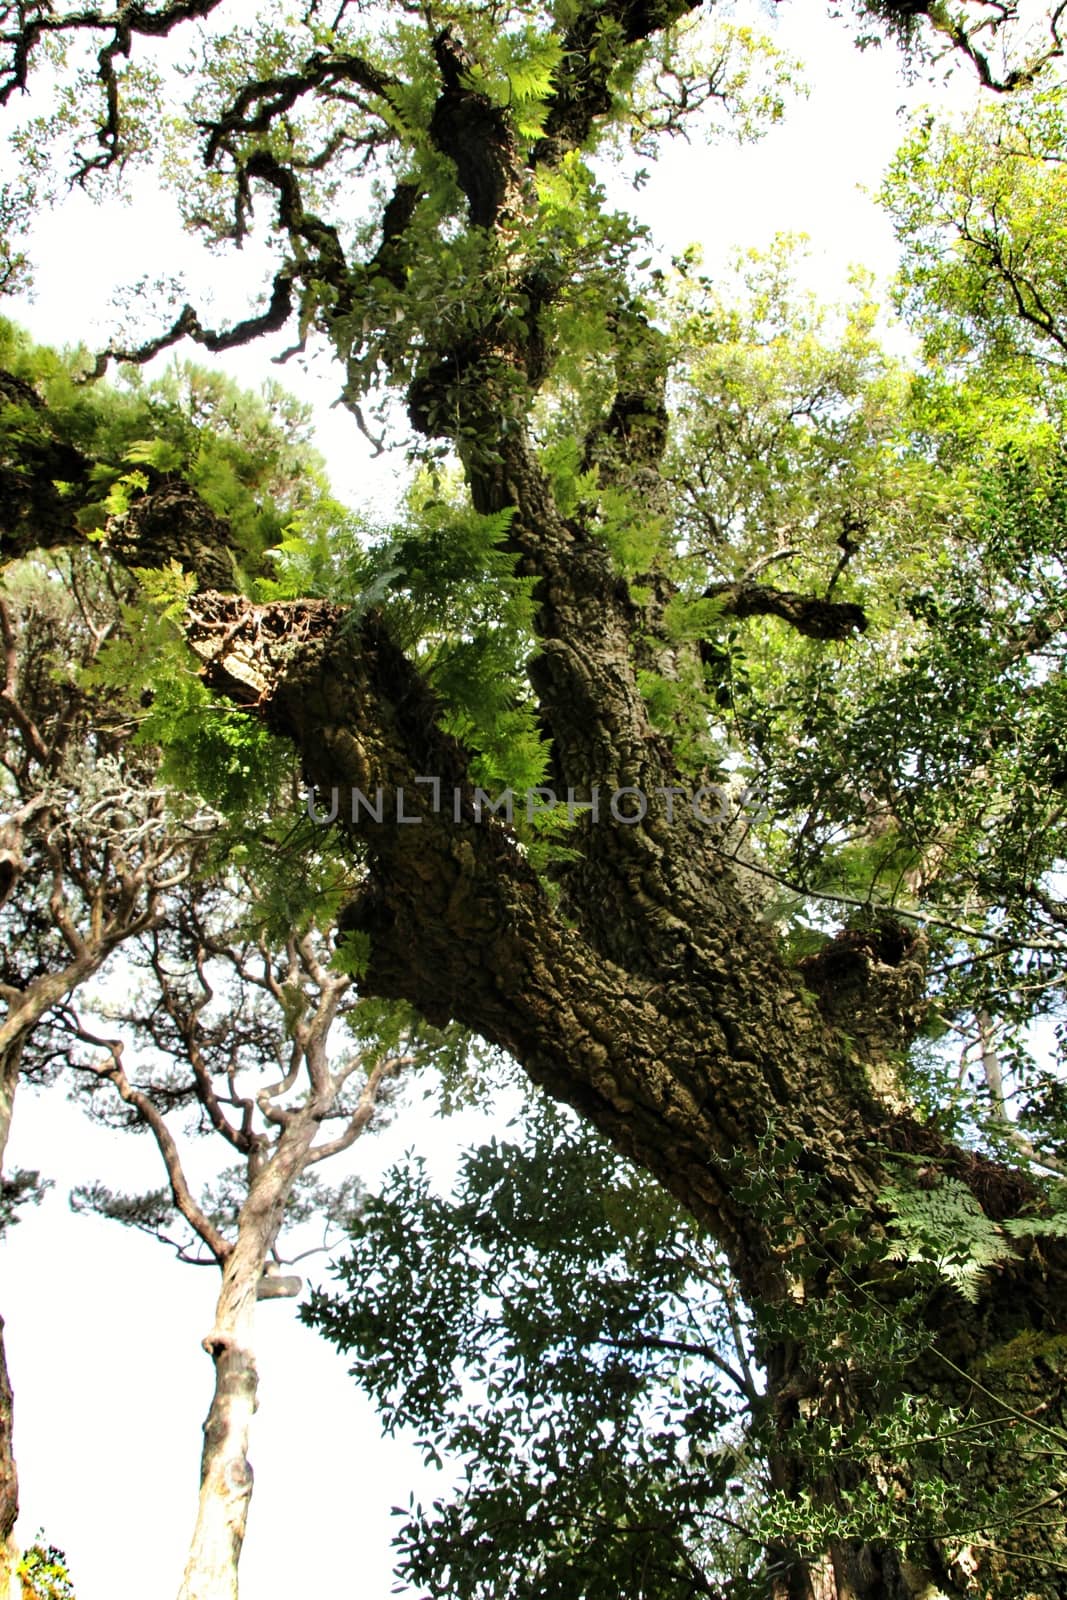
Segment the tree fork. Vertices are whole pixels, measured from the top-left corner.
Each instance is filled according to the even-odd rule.
[[[494,818],[476,819],[466,751],[437,727],[437,706],[428,687],[373,612],[354,629],[338,608],[321,601],[256,606],[237,597],[207,595],[191,601],[188,632],[209,683],[255,710],[299,747],[307,781],[327,790],[383,791],[386,809],[401,804],[421,820],[413,827],[342,816],[340,827],[365,853],[370,869],[366,888],[344,919],[348,927],[373,931],[369,980],[393,995],[403,992],[441,1021],[453,1016],[483,1030],[524,1060],[565,1057],[555,1024],[532,1004],[539,983],[553,1006],[587,986],[601,995],[608,1038],[623,1053],[628,1029],[608,1024],[612,983],[649,1017],[653,1055],[663,1056],[663,1037],[698,1030],[703,1044],[683,1074],[699,1106],[731,1123],[728,1137],[705,1148],[704,1159],[723,1159],[737,1146],[755,1142],[777,1116],[784,1136],[797,1136],[833,1170],[840,1141],[825,1138],[830,1106],[857,1148],[863,1135],[881,1124],[889,1146],[898,1143],[899,1109],[883,1106],[803,988],[799,976],[781,964],[765,931],[735,902],[728,927],[689,928],[680,915],[660,930],[658,894],[668,901],[671,886],[648,884],[643,908],[655,963],[644,948],[633,972],[604,952],[616,943],[611,928],[582,937],[560,923],[510,831]],[[703,912],[721,924],[729,908],[727,880],[706,888]],[[922,965],[901,963],[899,1007],[922,979]],[[891,982],[889,964],[869,959],[864,967],[871,992]],[[448,800],[432,810],[424,775],[434,774]],[[749,985],[730,963],[740,949],[756,971]],[[579,1074],[558,1061],[550,1075],[561,1086]],[[625,842],[635,830],[612,826],[604,832]],[[794,1110],[795,1085],[808,1089]],[[647,1031],[632,1018],[637,1038]]]

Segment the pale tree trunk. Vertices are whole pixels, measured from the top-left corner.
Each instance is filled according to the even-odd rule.
[[[0,1171],[3,1167],[4,1157],[9,1136],[25,1034],[17,1034],[5,1048],[0,1047]]]
[[[12,1537],[19,1507],[17,1467],[13,1449],[13,1396],[7,1365],[4,1337],[4,1320],[0,1315],[0,1600],[14,1600],[16,1593],[15,1569],[20,1555]],[[16,1032],[0,1055],[0,1175],[8,1140],[25,1035]]]
[[[238,1569],[253,1486],[253,1471],[248,1456],[250,1429],[257,1406],[258,1375],[254,1356],[255,1308],[264,1265],[275,1238],[294,1182],[304,1167],[317,1127],[309,1104],[289,1122],[274,1156],[255,1176],[239,1218],[237,1240],[225,1265],[213,1329],[203,1342],[215,1368],[215,1390],[205,1423],[197,1517],[178,1600],[237,1600]]]
[[[204,1344],[215,1366],[215,1389],[205,1424],[198,1512],[179,1598],[188,1600],[236,1600],[238,1564],[245,1532],[254,1475],[247,1454],[251,1422],[257,1406],[258,1377],[253,1351],[254,1291],[251,1299],[243,1293],[241,1284],[231,1278],[220,1294],[215,1326]]]
[[[17,1467],[13,1449],[13,1394],[8,1372],[4,1339],[4,1320],[0,1314],[0,1600],[16,1600],[17,1588],[16,1569],[20,1554],[13,1538],[13,1531],[19,1508]],[[0,1056],[0,1175],[2,1172],[21,1060],[24,1034],[13,1039]]]
[[[18,1480],[13,1448],[13,1397],[7,1366],[4,1339],[4,1320],[0,1315],[0,1600],[14,1600],[18,1552],[12,1536],[18,1513]],[[16,1040],[0,1057],[0,1175],[3,1170],[3,1159],[9,1134],[21,1054],[21,1040]]]

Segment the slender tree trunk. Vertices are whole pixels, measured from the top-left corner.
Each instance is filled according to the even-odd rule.
[[[292,1187],[303,1168],[317,1126],[310,1103],[290,1121],[271,1160],[254,1178],[238,1221],[237,1241],[224,1266],[214,1325],[203,1343],[215,1366],[215,1388],[205,1423],[197,1517],[178,1600],[238,1600],[238,1569],[253,1487],[253,1472],[248,1453],[251,1425],[257,1406],[258,1377],[254,1351],[256,1298],[266,1258],[274,1242]]]
[[[13,1395],[7,1366],[3,1318],[0,1314],[0,1600],[7,1600],[15,1594],[15,1569],[19,1555],[12,1536],[19,1509],[18,1473],[13,1448]],[[22,1052],[23,1036],[17,1034],[0,1054],[0,1176],[3,1171],[3,1162],[9,1135]]]
[[[204,1343],[215,1367],[215,1389],[205,1424],[198,1512],[179,1600],[236,1600],[238,1589],[237,1573],[254,1479],[247,1454],[251,1422],[257,1406],[258,1376],[253,1352],[255,1295],[247,1305],[241,1282],[227,1272],[219,1299],[215,1327]]]

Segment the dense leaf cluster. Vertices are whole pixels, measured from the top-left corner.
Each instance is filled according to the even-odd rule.
[[[543,1104],[510,1140],[492,1142],[463,1156],[453,1199],[436,1194],[418,1158],[390,1173],[379,1195],[367,1198],[338,1274],[342,1290],[313,1294],[307,1318],[353,1359],[352,1374],[376,1398],[386,1430],[415,1428],[428,1459],[447,1462],[458,1483],[431,1508],[412,1507],[398,1543],[399,1575],[434,1596],[637,1595],[679,1596],[708,1592],[715,1575],[729,1569],[741,1523],[732,1515],[755,1481],[739,1406],[751,1384],[739,1310],[725,1286],[724,1264],[693,1226],[598,1140]],[[418,1327],[418,1338],[397,1339],[399,1327]]]

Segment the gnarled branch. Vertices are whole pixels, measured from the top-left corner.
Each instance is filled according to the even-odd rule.
[[[704,591],[704,598],[720,601],[723,615],[744,619],[755,616],[774,615],[805,636],[823,640],[842,640],[854,633],[866,632],[868,621],[862,606],[851,602],[837,602],[757,584],[742,582],[717,584]],[[711,658],[711,645],[702,645],[702,655],[706,661]]]

